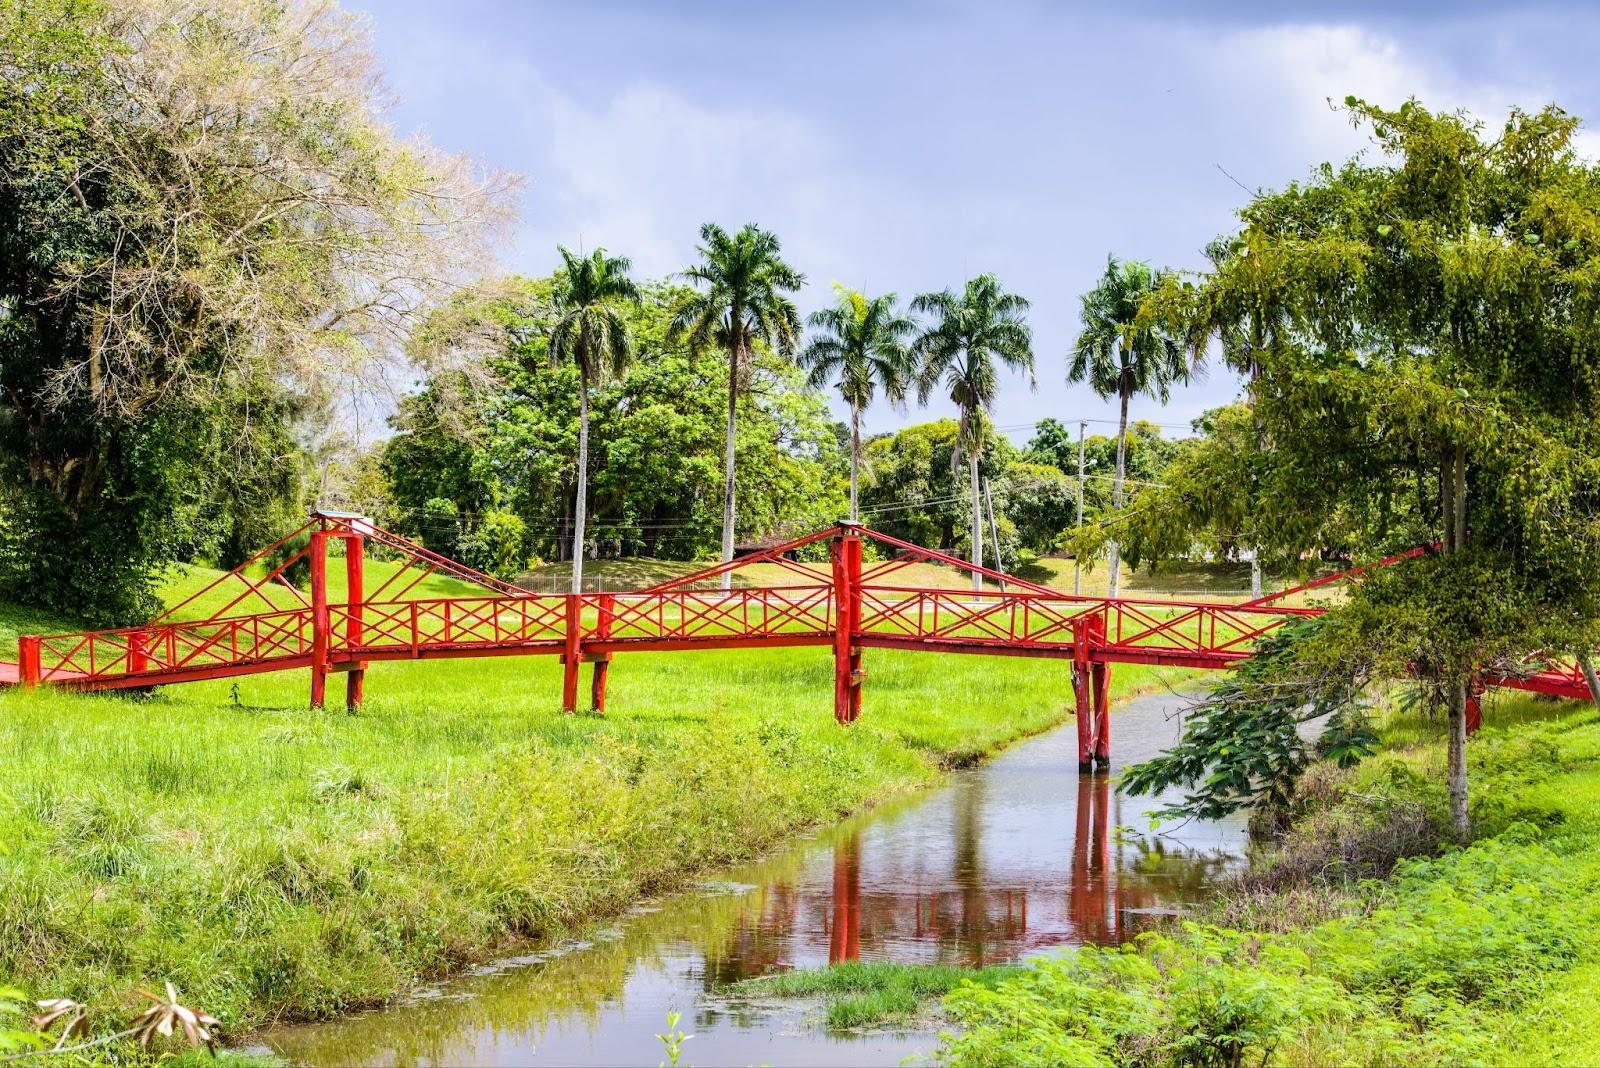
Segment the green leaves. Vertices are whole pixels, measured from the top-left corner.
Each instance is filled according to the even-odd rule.
[[[1336,750],[1350,762],[1369,752],[1374,740],[1354,702],[1358,681],[1347,676],[1317,674],[1307,670],[1305,648],[1322,637],[1327,624],[1314,617],[1288,625],[1258,643],[1255,655],[1240,665],[1187,713],[1181,740],[1170,751],[1125,770],[1121,789],[1132,795],[1154,795],[1181,786],[1191,789],[1182,799],[1156,810],[1156,819],[1187,817],[1218,819],[1249,806],[1261,806],[1280,816],[1290,809],[1297,779],[1316,754],[1316,744],[1300,735],[1301,723],[1329,715],[1322,737],[1323,750]]]

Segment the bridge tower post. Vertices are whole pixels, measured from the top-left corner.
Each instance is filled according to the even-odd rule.
[[[38,635],[23,635],[18,637],[19,671],[19,682],[25,688],[35,688],[40,682],[42,673],[41,656],[42,638]]]
[[[582,657],[581,629],[582,595],[570,592],[566,597],[565,643],[562,656],[563,674],[562,708],[565,713],[576,713],[579,673]]]
[[[861,611],[861,579],[862,543],[854,524],[846,523],[830,543],[835,614],[834,646],[835,668],[835,717],[840,724],[853,722],[861,712],[861,686],[863,678],[861,649],[857,641]]]
[[[1107,770],[1110,764],[1109,747],[1109,683],[1110,665],[1103,662],[1094,662],[1091,667],[1092,691],[1095,721],[1093,759],[1099,770]]]
[[[611,659],[611,652],[592,654],[593,661],[591,689],[591,709],[598,714],[604,715],[609,664]],[[612,620],[614,616],[614,594],[600,594],[597,602],[598,614],[595,636],[598,640],[604,641],[610,637]]]
[[[347,646],[354,650],[364,642],[364,536],[354,528],[344,539],[346,559],[347,597],[347,612],[345,634]],[[363,703],[365,666],[357,662],[351,664],[346,674],[346,710],[354,710]]]
[[[128,674],[138,674],[148,669],[148,634],[144,631],[134,631],[127,634],[126,645],[126,670]]]
[[[329,646],[329,614],[326,575],[326,545],[329,533],[321,528],[311,531],[308,558],[312,599],[312,649],[310,705],[314,708],[324,708]]]

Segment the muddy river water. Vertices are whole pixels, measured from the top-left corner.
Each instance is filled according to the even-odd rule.
[[[681,1012],[684,1061],[696,1065],[890,1065],[937,1045],[932,1032],[831,1033],[812,1004],[751,1002],[718,994],[728,982],[783,969],[856,959],[976,964],[1012,961],[1070,946],[1124,941],[1156,917],[1204,897],[1242,859],[1244,822],[1191,823],[1160,837],[1147,832],[1151,798],[1123,798],[1114,789],[1115,772],[1172,744],[1179,731],[1180,697],[1163,694],[1133,700],[1113,713],[1113,775],[1078,776],[1073,725],[1021,743],[984,765],[959,772],[939,790],[882,807],[801,840],[767,858],[720,874],[690,893],[642,905],[615,922],[418,993],[395,1007],[330,1023],[279,1029],[264,1036],[265,1044],[298,1065],[383,1065],[658,1064],[669,1010]]]

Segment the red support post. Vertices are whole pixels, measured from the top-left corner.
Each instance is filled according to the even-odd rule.
[[[862,667],[862,649],[858,641],[862,616],[862,602],[861,581],[863,545],[860,536],[847,526],[844,542],[845,561],[849,593],[850,610],[849,681],[849,720],[853,722],[860,716],[863,686],[865,672]]]
[[[1073,666],[1072,673],[1078,746],[1078,769],[1081,774],[1093,771],[1093,714],[1091,702],[1091,664],[1089,656],[1088,628],[1085,620],[1073,620]]]
[[[1093,733],[1094,739],[1093,756],[1099,768],[1104,770],[1110,767],[1109,744],[1110,724],[1109,701],[1110,663],[1095,660],[1091,668],[1092,693],[1095,721]],[[1095,616],[1086,630],[1093,637],[1103,639],[1105,628],[1104,620]]]
[[[597,655],[593,663],[591,691],[591,708],[595,713],[603,715],[605,710],[607,680],[611,654],[607,652]],[[598,599],[598,615],[595,637],[601,641],[610,638],[612,620],[614,616],[614,596],[610,594],[601,594]]]
[[[36,687],[41,679],[41,637],[37,635],[23,635],[18,638],[19,674],[21,685],[28,688]]]
[[[319,709],[324,707],[329,645],[329,617],[326,576],[326,545],[329,534],[321,529],[311,532],[309,557],[312,598],[312,626],[311,707]]]
[[[144,631],[135,631],[127,634],[127,654],[126,673],[131,674],[143,673],[148,667],[148,656],[147,652],[148,636]]]
[[[1468,684],[1465,707],[1466,733],[1470,736],[1476,734],[1481,727],[1482,720],[1481,707],[1481,696],[1485,690],[1481,681],[1475,678]]]
[[[858,534],[849,526],[830,542],[835,614],[834,640],[835,676],[834,704],[836,720],[842,724],[853,722],[860,713],[861,651],[855,640],[860,610],[861,541]]]
[[[578,678],[581,661],[581,622],[582,602],[580,594],[567,594],[566,601],[565,645],[562,657],[563,675],[562,707],[564,712],[573,713],[577,707]]]
[[[1109,686],[1110,664],[1096,661],[1091,667],[1092,693],[1095,720],[1093,757],[1101,771],[1110,767],[1109,745]]]
[[[364,600],[364,537],[357,532],[344,537],[346,558],[347,596],[346,644],[353,651],[364,642]],[[364,667],[352,666],[346,674],[346,704],[348,710],[354,710],[362,704],[364,693]]]

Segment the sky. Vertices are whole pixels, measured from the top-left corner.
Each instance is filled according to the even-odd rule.
[[[817,3],[456,0],[345,0],[369,15],[398,130],[525,176],[520,225],[493,270],[547,274],[558,244],[631,256],[639,276],[664,277],[693,261],[701,223],[757,224],[778,234],[787,257],[808,279],[797,301],[803,314],[830,300],[832,282],[909,297],[989,271],[1030,301],[1038,387],[1009,375],[996,401],[995,423],[1019,441],[1045,416],[1111,433],[1117,405],[1064,380],[1082,295],[1114,255],[1178,269],[1201,268],[1205,242],[1230,229],[1249,192],[1305,178],[1317,164],[1372,149],[1333,102],[1352,94],[1390,106],[1414,96],[1434,110],[1466,109],[1495,127],[1513,106],[1537,108],[1551,102],[1600,122],[1600,88],[1592,74],[1600,11],[1575,3],[1215,3],[1198,0],[1143,3]],[[1191,418],[1238,395],[1239,381],[1215,365],[1163,405],[1141,397],[1131,412],[1183,432]],[[948,402],[899,413],[881,402],[865,417],[870,432],[953,412]],[[1600,135],[1584,132],[1585,154],[1600,155]]]

